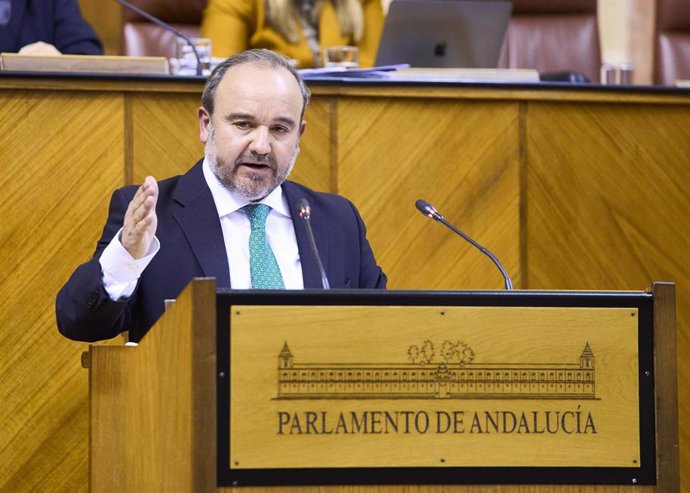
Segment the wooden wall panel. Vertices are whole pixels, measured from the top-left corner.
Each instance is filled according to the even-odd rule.
[[[690,269],[687,260],[690,249],[690,196],[687,191],[690,150],[688,143],[690,113],[687,106],[630,106],[599,104],[533,104],[529,108],[528,124],[527,221],[528,251],[527,288],[536,289],[644,289],[653,281],[672,281],[677,283],[677,335],[681,464],[685,464],[682,474],[684,486],[690,484],[687,467],[690,462],[690,388],[683,383],[690,375],[690,362],[686,356],[690,350]]]
[[[132,183],[140,184],[148,174],[159,180],[184,173],[199,159],[204,156],[204,148],[199,139],[199,130],[197,116],[197,109],[200,105],[200,94],[137,94],[128,95],[128,109],[131,113],[132,125],[131,143],[132,149]]]
[[[352,199],[365,217],[377,258],[389,274],[392,288],[431,289],[502,288],[502,281],[491,262],[440,225],[424,218],[413,206],[420,196],[437,205],[446,217],[490,249],[503,261],[518,287],[549,289],[644,289],[653,279],[678,282],[678,360],[682,479],[684,491],[690,484],[690,390],[682,384],[690,375],[690,365],[684,355],[690,351],[690,289],[686,284],[690,202],[685,192],[690,158],[690,100],[682,93],[479,89],[475,88],[361,87],[320,86],[306,116],[308,125],[293,178],[317,189],[337,191]],[[77,264],[90,256],[104,221],[110,192],[127,181],[139,181],[149,172],[160,178],[183,172],[203,153],[195,117],[201,85],[78,79],[3,78],[0,82],[0,204],[0,255],[7,267],[0,276],[0,326],[4,340],[0,348],[0,438],[0,491],[40,490],[73,491],[86,490],[86,372],[79,367],[79,355],[86,345],[65,340],[55,330],[53,302],[58,289]],[[590,488],[564,486],[556,489],[525,487],[518,491],[646,491],[637,487]],[[507,487],[456,488],[452,491],[516,491]],[[387,487],[360,487],[346,491],[393,492]],[[447,491],[446,487],[410,487],[409,491]]]
[[[685,129],[690,120],[687,109],[670,107],[599,105],[532,104],[529,111],[528,130],[528,175],[530,255],[540,259],[548,252],[550,263],[530,263],[529,287],[606,288],[641,288],[661,274],[673,281],[682,281],[690,271],[678,253],[690,248],[690,240],[682,228],[690,223],[690,199],[684,186],[690,154]],[[558,245],[536,242],[537,238],[557,238]],[[574,259],[555,270],[547,268],[565,259]],[[642,284],[631,287],[631,281]]]
[[[469,244],[439,223],[426,219],[415,209],[415,201],[421,197],[434,204],[447,219],[499,257],[517,286],[519,282],[519,127],[517,103],[446,100],[435,101],[408,99],[340,99],[337,118],[338,192],[353,200],[364,217],[377,260],[389,277],[389,287],[397,289],[501,289],[504,279],[490,260]]]
[[[135,93],[126,96],[128,114],[132,121],[131,133],[128,137],[131,141],[131,150],[127,159],[133,171],[128,181],[139,185],[147,175],[152,175],[158,180],[185,173],[198,159],[204,157],[204,147],[199,138],[199,129],[197,117],[197,109],[200,105],[200,93],[180,94],[146,94]],[[290,178],[318,190],[331,191],[331,170],[332,164],[329,159],[331,102],[317,99],[310,104],[306,113],[307,129],[302,139],[300,155]]]
[[[54,313],[55,294],[76,265],[90,257],[103,224],[111,190],[123,183],[123,99],[114,95],[66,92],[52,93],[24,91],[5,91],[0,94],[0,183],[2,210],[0,226],[0,254],[4,267],[0,276],[0,325],[3,341],[0,345],[0,438],[0,491],[85,491],[87,487],[87,372],[80,367],[80,354],[87,346],[64,339],[56,330]]]
[[[289,179],[300,183],[319,191],[334,192],[335,188],[334,181],[335,157],[331,152],[333,135],[331,127],[335,100],[331,98],[313,98],[309,104],[305,113],[306,129],[300,143],[300,153]]]

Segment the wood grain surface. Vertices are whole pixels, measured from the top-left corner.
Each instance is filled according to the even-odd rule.
[[[138,492],[165,491],[210,491],[215,484],[215,457],[207,453],[207,448],[215,449],[215,335],[215,281],[199,281],[187,288],[160,320],[156,330],[136,347],[123,346],[92,346],[90,353],[91,430],[91,491]]]
[[[414,210],[414,200],[424,198],[435,204],[445,216],[499,257],[520,289],[645,289],[653,281],[676,281],[681,483],[682,490],[690,489],[690,390],[683,383],[690,375],[690,295],[686,259],[690,246],[690,200],[684,190],[690,178],[690,95],[686,92],[538,89],[331,85],[313,88],[315,96],[307,115],[308,125],[293,178],[315,188],[341,193],[353,200],[367,223],[369,239],[393,289],[501,289],[502,280],[490,261],[454,235]],[[105,219],[111,190],[125,183],[138,182],[148,173],[160,178],[185,171],[203,152],[195,122],[200,83],[5,77],[0,80],[0,177],[1,185],[0,255],[6,267],[0,275],[2,345],[0,351],[0,438],[0,491],[84,491],[88,488],[87,373],[78,362],[86,345],[65,340],[57,332],[54,319],[54,296],[77,264],[90,257]],[[463,491],[482,492],[656,491],[655,487],[517,487],[410,487],[395,491],[418,492]],[[386,487],[342,487],[342,492],[390,492]],[[284,491],[324,491],[318,488],[291,488]]]
[[[338,192],[355,201],[367,224],[373,249],[389,276],[389,287],[395,289],[469,289],[478,288],[501,289],[504,281],[491,262],[442,226],[426,218],[415,209],[415,200],[422,198],[434,204],[446,218],[492,250],[513,274],[515,282],[519,282],[519,135],[518,102],[491,102],[378,98],[348,98],[338,102]]]
[[[90,257],[106,216],[108,199],[113,188],[123,185],[124,151],[122,97],[118,95],[68,92],[1,91],[0,96],[0,182],[2,209],[0,233],[1,257],[5,267],[0,275],[0,323],[3,339],[0,349],[0,442],[0,491],[85,491],[87,464],[87,373],[80,365],[80,354],[87,346],[64,339],[55,329],[54,312],[55,295],[76,264]]]

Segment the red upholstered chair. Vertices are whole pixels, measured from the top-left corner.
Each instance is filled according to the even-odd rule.
[[[123,7],[123,19],[122,54],[130,56],[159,56],[172,57],[176,56],[176,36],[133,12]],[[192,37],[199,35],[202,13],[207,0],[130,0],[128,1],[148,13],[168,23],[185,34]]]
[[[654,83],[664,85],[671,85],[677,80],[690,79],[690,0],[656,0],[656,9],[657,13],[655,43],[655,56]]]
[[[600,78],[601,57],[597,16],[597,0],[511,0],[513,11],[499,63],[499,68],[531,68],[543,72],[575,72],[583,74],[591,81],[598,82]]]

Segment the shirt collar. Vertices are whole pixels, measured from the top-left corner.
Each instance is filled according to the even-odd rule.
[[[222,185],[211,169],[206,159],[204,159],[202,167],[205,180],[211,192],[219,217],[222,217],[234,213],[251,202],[244,197],[234,194]],[[285,217],[291,218],[291,216],[287,202],[282,190],[282,186],[278,186],[267,196],[257,202],[268,205],[274,211]]]

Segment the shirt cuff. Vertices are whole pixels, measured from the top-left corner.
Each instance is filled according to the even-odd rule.
[[[118,301],[130,297],[135,289],[140,276],[160,249],[160,243],[157,237],[154,238],[146,255],[139,259],[134,259],[121,244],[120,240],[121,228],[102,253],[99,261],[101,268],[104,288],[111,300]]]

